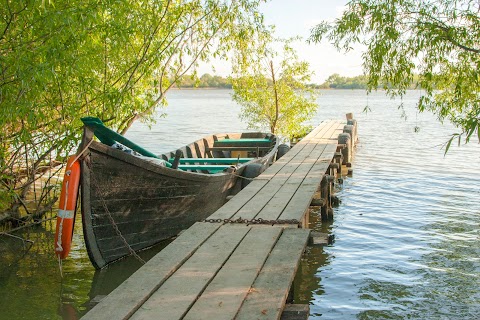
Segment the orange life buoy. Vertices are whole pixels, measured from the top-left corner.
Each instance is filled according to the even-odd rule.
[[[68,158],[63,181],[60,199],[59,209],[57,217],[57,221],[55,237],[55,254],[61,259],[65,259],[70,252],[75,218],[75,212],[78,194],[80,177],[80,164],[75,155]]]

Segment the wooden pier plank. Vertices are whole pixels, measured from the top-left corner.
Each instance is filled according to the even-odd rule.
[[[255,218],[260,218],[265,220],[284,219],[295,219],[301,222],[304,212],[300,209],[295,211],[299,213],[288,217],[280,217],[286,207],[297,193],[297,190],[301,187],[301,192],[306,192],[311,193],[310,201],[316,189],[317,186],[303,183],[312,179],[316,179],[316,184],[318,185],[322,176],[325,172],[329,164],[333,157],[335,150],[330,148],[330,144],[322,143],[315,144],[311,144],[315,146],[312,151],[291,176],[280,188],[276,194],[272,196],[268,203],[258,214]],[[340,121],[332,121],[328,130],[320,132],[311,139],[316,139],[320,142],[333,136],[340,125]],[[325,159],[326,167],[317,165],[320,159]],[[305,203],[309,202],[305,198]],[[306,197],[301,195],[302,199]]]
[[[255,179],[244,189],[231,200],[207,218],[210,219],[225,219],[232,218],[236,219],[240,217],[243,219],[250,219],[255,216],[259,209],[261,209],[265,203],[262,204],[262,195],[265,194],[269,195],[275,192],[279,182],[286,181],[294,170],[301,162],[298,158],[302,160],[306,157],[305,153],[309,152],[312,146],[305,146],[305,148],[299,148],[300,152],[295,155],[294,159],[281,165],[275,165],[278,163],[275,163],[264,172],[261,175],[259,179]],[[268,170],[272,168],[276,170]],[[273,180],[275,184],[271,184]]]
[[[308,209],[318,186],[332,159],[330,155],[335,153],[338,134],[342,132],[345,123],[341,121],[337,121],[332,134],[330,137],[325,136],[321,141],[320,145],[326,145],[321,157],[316,160],[315,164],[298,189],[293,195],[290,201],[278,219],[291,219],[302,220]]]
[[[310,205],[312,199],[324,174],[328,167],[332,159],[329,157],[320,157],[316,162],[313,168],[294,194],[293,193],[290,200],[278,219],[293,219],[302,220]],[[335,152],[336,146],[337,145],[331,144],[326,146],[326,151]]]
[[[278,172],[282,170],[289,161],[289,157],[292,157],[302,150],[304,146],[303,146],[296,149],[294,152],[290,151],[283,157],[277,161],[258,177],[251,181],[249,185],[238,193],[236,196],[207,218],[209,219],[227,219],[231,218],[262,189]]]
[[[145,319],[158,319],[173,320],[182,318],[206,287],[249,231],[251,229],[243,225],[224,225],[203,244],[171,277],[167,279],[159,289],[134,313],[130,319],[134,320]]]
[[[164,283],[166,279],[178,269],[222,224],[216,224],[196,223],[190,228],[188,232],[181,234],[175,241],[166,247],[132,275],[106,297],[81,319],[105,319],[106,315],[112,319],[127,319]]]
[[[262,189],[233,216],[233,220],[241,217],[243,219],[253,219],[258,213],[268,202],[271,198],[289,178],[301,164],[309,154],[311,147],[307,145],[297,156],[285,165]]]
[[[262,202],[255,203],[250,207],[245,207],[241,213],[238,212],[259,193],[263,193],[272,194],[273,190],[269,189],[261,190],[273,179],[278,179],[292,168],[286,167],[292,160],[297,159],[303,155],[303,160],[305,157],[304,153],[309,153],[313,147],[308,144],[310,138],[323,135],[338,123],[338,121],[324,121],[318,126],[293,148],[277,161],[258,177],[253,180],[246,188],[241,191],[232,199],[209,217],[207,219],[229,219],[234,217],[236,219],[240,217],[246,219],[256,214]],[[309,147],[305,149],[308,145]]]
[[[244,206],[232,217],[236,219],[240,217],[244,219],[250,219],[256,216],[256,215],[279,189],[290,177],[297,169],[300,166],[306,161],[309,162],[308,157],[315,148],[315,144],[306,144],[298,148],[298,152],[292,154],[287,163],[283,164],[280,170],[277,170],[275,174],[269,178],[268,183],[260,190],[255,195],[250,201],[246,202]],[[263,179],[268,173],[269,169],[277,167],[277,161],[272,166],[259,176],[259,179]],[[283,159],[284,157],[297,148],[298,144],[283,157],[279,161]],[[331,126],[326,126],[327,131]]]
[[[282,228],[278,227],[268,228],[252,227],[252,229],[219,272],[187,314],[183,320],[207,320],[211,319],[222,320],[226,320],[233,319],[246,296],[277,240],[282,232]]]
[[[324,148],[317,148],[311,154],[313,159],[303,162],[291,176],[284,185],[282,185],[276,194],[272,196],[268,204],[260,211],[256,217],[266,220],[271,220],[278,219],[283,211],[304,181],[315,164],[315,158],[322,155]],[[313,192],[316,190],[316,186],[312,186]]]
[[[299,264],[300,258],[304,251],[307,243],[310,231],[306,229],[285,229],[258,276],[237,315],[235,319],[239,320],[264,319],[279,319],[285,305],[289,290]]]
[[[268,180],[256,179],[251,182],[247,187],[242,190],[224,205],[211,215],[207,219],[226,219],[230,218],[243,207],[245,203],[249,201],[252,198],[267,184]]]

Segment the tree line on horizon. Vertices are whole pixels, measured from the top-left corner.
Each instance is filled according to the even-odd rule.
[[[326,81],[321,84],[311,83],[307,85],[309,88],[316,89],[359,89],[366,90],[368,87],[368,76],[364,75],[352,76],[354,77],[342,76],[336,72],[328,77]],[[232,80],[228,77],[224,77],[207,73],[196,79],[193,75],[185,75],[177,80],[177,88],[211,88],[232,89]],[[412,90],[418,88],[418,76],[415,75],[408,89]],[[379,85],[377,89],[382,89]]]

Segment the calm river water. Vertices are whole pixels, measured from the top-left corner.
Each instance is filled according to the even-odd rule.
[[[480,145],[475,141],[459,147],[453,146],[446,156],[441,146],[455,130],[451,125],[441,125],[431,114],[417,114],[414,107],[421,93],[412,90],[403,100],[391,100],[378,92],[367,97],[363,91],[323,91],[318,99],[319,109],[314,124],[324,119],[343,119],[346,112],[353,112],[358,120],[360,142],[353,162],[354,174],[338,187],[337,193],[342,202],[335,210],[335,222],[322,225],[314,216],[310,225],[313,229],[334,234],[335,242],[327,247],[309,247],[300,267],[295,286],[295,303],[310,303],[311,319],[478,319],[480,314]],[[63,279],[53,255],[53,222],[14,235],[35,241],[33,246],[12,237],[0,236],[0,319],[77,319],[89,309],[91,298],[107,294],[141,265],[135,259],[127,259],[104,270],[95,272],[86,255],[79,220],[76,226],[73,252],[63,264]],[[156,153],[170,150],[210,133],[245,130],[245,125],[238,120],[239,108],[230,99],[230,90],[179,90],[170,92],[166,118],[160,118],[150,131],[144,124],[137,123],[126,136]],[[160,246],[141,253],[146,260],[160,250]],[[403,102],[406,120],[397,108]],[[363,113],[364,106],[369,106],[371,112]]]

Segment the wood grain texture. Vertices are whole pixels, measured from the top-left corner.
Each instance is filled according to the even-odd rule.
[[[194,254],[199,247],[217,231],[221,224],[213,224],[197,223],[186,232],[181,234],[175,241],[170,244],[138,270],[85,315],[82,319],[91,320],[95,319],[102,320],[106,318],[115,319],[126,319],[130,317],[185,261]]]
[[[294,278],[301,257],[308,241],[309,234],[309,230],[303,229],[292,229],[285,229],[264,265],[239,311],[235,319],[239,320],[270,319],[279,319],[285,305],[289,290]]]
[[[243,226],[236,226],[226,225],[221,228],[211,237],[161,286],[135,313],[131,318],[132,320],[147,319],[163,319],[170,320],[181,319],[214,277],[251,228]]]
[[[222,320],[226,320],[233,319],[255,280],[269,254],[276,242],[282,232],[282,228],[277,227],[269,228],[253,227],[215,277],[189,311],[184,318],[184,320],[207,320],[211,319]]]

